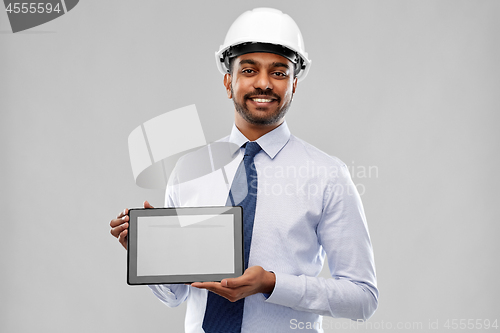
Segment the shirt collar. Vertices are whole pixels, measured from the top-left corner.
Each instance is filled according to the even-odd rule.
[[[285,120],[281,125],[257,139],[256,141],[272,160],[284,146],[285,146],[289,139],[291,134]],[[240,149],[245,143],[249,141],[240,131],[233,123],[233,127],[229,138],[229,142],[236,144]]]

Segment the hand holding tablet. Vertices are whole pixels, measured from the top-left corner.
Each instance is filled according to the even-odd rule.
[[[128,223],[129,221],[128,210],[127,208],[120,212],[116,218],[111,220],[110,225],[111,228],[110,233],[116,238],[117,238],[121,245],[127,250],[127,246],[128,238],[127,236],[128,232]],[[155,208],[150,205],[148,201],[144,201],[144,208]]]

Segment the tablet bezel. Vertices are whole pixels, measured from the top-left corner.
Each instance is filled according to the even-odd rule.
[[[242,207],[238,206],[233,207],[224,206],[220,207],[193,207],[171,208],[153,208],[149,209],[139,208],[129,209],[128,215],[129,221],[127,247],[127,284],[132,285],[159,284],[180,284],[196,282],[219,281],[225,278],[233,278],[241,276],[244,272],[243,231]],[[137,276],[137,240],[138,242],[137,221],[138,217],[151,216],[167,216],[190,215],[220,215],[227,214],[233,215],[234,245],[234,264],[235,272],[232,274],[225,273],[217,274],[204,274],[172,275]]]

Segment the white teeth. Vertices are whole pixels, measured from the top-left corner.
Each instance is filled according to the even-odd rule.
[[[265,103],[272,102],[272,100],[270,99],[265,99],[253,98],[255,99],[251,99],[255,102],[261,102]]]

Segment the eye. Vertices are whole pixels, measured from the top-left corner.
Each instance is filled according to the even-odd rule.
[[[286,73],[282,72],[273,72],[273,75],[278,76],[276,77],[284,78],[288,76]]]
[[[244,69],[243,68],[242,73],[247,74],[251,74],[255,72],[253,69]]]

